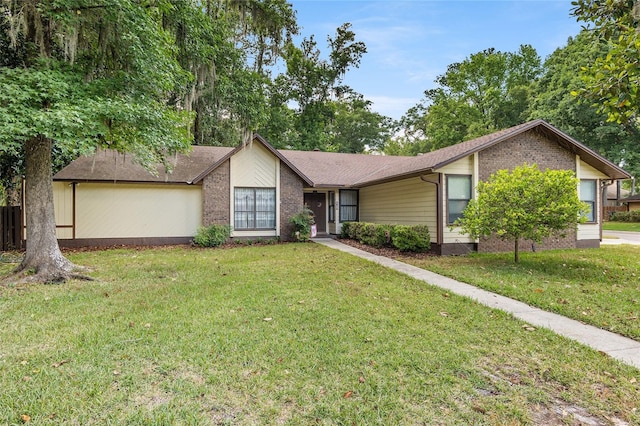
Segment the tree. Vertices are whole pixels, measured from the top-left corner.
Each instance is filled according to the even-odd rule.
[[[591,100],[571,94],[584,90],[585,86],[583,79],[576,71],[593,63],[597,57],[606,54],[603,50],[605,46],[592,42],[592,38],[588,31],[583,30],[575,37],[569,38],[567,45],[554,51],[545,61],[543,74],[538,81],[530,112],[529,119],[543,119],[610,160],[622,166],[633,175],[640,175],[640,164],[636,160],[640,147],[640,137],[637,126],[631,123],[621,124],[607,120],[607,114],[598,110]]]
[[[523,165],[510,170],[499,170],[485,182],[479,182],[477,188],[477,197],[469,202],[461,218],[456,221],[455,225],[460,226],[461,232],[468,234],[473,238],[494,236],[514,243],[514,260],[519,263],[519,241],[524,238],[540,243],[543,238],[562,233],[583,220],[586,206],[580,202],[577,190],[579,181],[570,170],[547,170],[543,172],[535,165]]]
[[[621,123],[632,123],[636,126],[640,109],[640,31],[640,0],[601,1],[597,0],[575,0],[573,4],[572,14],[580,21],[592,24],[589,29],[594,41],[606,47],[606,52],[589,65],[581,69],[586,88],[574,93],[584,95],[598,104],[601,111],[607,113],[610,121]]]
[[[272,120],[267,121],[260,132],[266,135],[274,135],[272,140],[275,146],[306,150],[318,148],[323,149],[331,145],[331,138],[328,131],[328,127],[335,117],[336,109],[335,101],[351,93],[351,89],[342,83],[345,74],[350,68],[359,66],[361,58],[366,52],[366,45],[356,40],[350,24],[346,23],[337,28],[335,37],[328,37],[330,52],[327,59],[323,59],[314,37],[304,38],[299,48],[292,43],[286,45],[283,54],[287,68],[287,72],[276,77],[272,89],[271,107],[275,125],[280,124],[284,118],[291,118],[294,131],[288,134],[288,140],[284,140],[271,128]],[[289,103],[296,104],[294,114],[286,114],[285,110]]]
[[[160,162],[171,153],[188,150],[190,143],[189,127],[191,115],[185,111],[186,88],[197,76],[181,67],[177,57],[180,48],[174,43],[178,35],[162,25],[176,9],[170,1],[144,2],[111,0],[107,6],[87,0],[61,0],[54,2],[31,0],[18,1],[2,0],[0,11],[5,36],[10,40],[0,55],[17,55],[16,61],[0,69],[0,155],[23,157],[25,166],[25,197],[27,248],[24,258],[16,271],[35,281],[61,281],[73,275],[74,265],[61,254],[56,238],[52,186],[52,151],[89,153],[99,146],[133,154],[140,163],[147,165]],[[195,12],[200,11],[199,2],[188,2]],[[195,21],[184,21],[186,27]]]
[[[327,126],[330,138],[330,149],[335,152],[354,153],[361,153],[369,151],[381,151],[390,136],[391,119],[371,110],[371,102],[364,99],[362,95],[354,93],[335,102],[335,113],[333,121]]]
[[[541,61],[534,48],[528,45],[522,45],[516,53],[501,52],[492,48],[473,54],[462,62],[449,65],[445,74],[437,77],[436,82],[439,87],[425,92],[425,99],[410,111],[402,120],[405,134],[413,136],[416,143],[430,151],[455,144],[466,140],[519,124],[525,120],[531,97],[532,84],[538,77],[541,71]]]

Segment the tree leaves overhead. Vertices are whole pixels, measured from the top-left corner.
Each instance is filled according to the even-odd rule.
[[[576,93],[587,97],[599,104],[599,110],[608,114],[609,120],[619,123],[631,123],[636,127],[640,108],[640,3],[636,0],[602,1],[590,0],[579,0],[572,2],[574,7],[572,13],[578,20],[590,24],[589,29],[593,37],[593,41],[606,47],[606,51],[593,62],[582,69],[582,75],[586,87]]]

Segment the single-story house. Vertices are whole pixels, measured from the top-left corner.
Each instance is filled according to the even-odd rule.
[[[512,246],[496,239],[474,240],[450,227],[473,196],[478,181],[485,180],[497,170],[534,162],[542,169],[571,169],[581,181],[578,190],[582,199],[593,207],[587,223],[581,224],[565,238],[551,238],[538,248],[598,247],[601,239],[602,208],[606,183],[631,177],[627,172],[542,120],[536,120],[452,146],[413,157],[354,154],[312,151],[278,150],[257,134],[252,142],[235,148],[194,146],[191,154],[173,157],[171,173],[159,167],[155,176],[133,162],[130,157],[110,151],[99,151],[94,156],[78,158],[54,176],[54,200],[58,237],[62,246],[130,244],[158,244],[185,243],[191,240],[200,226],[217,223],[231,225],[233,238],[291,238],[289,219],[306,205],[314,212],[318,234],[339,234],[343,222],[358,221],[394,224],[424,224],[430,228],[433,251],[440,254],[464,253],[471,250],[486,251],[510,250]]]
[[[627,211],[631,211],[640,210],[640,194],[635,194],[623,199],[619,200],[621,203],[625,203],[628,207]]]

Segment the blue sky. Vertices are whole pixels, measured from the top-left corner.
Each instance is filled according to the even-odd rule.
[[[565,46],[568,37],[577,35],[581,26],[570,14],[571,0],[450,0],[446,1],[438,0],[289,0],[297,12],[297,19],[304,37],[314,36],[324,54],[328,51],[326,40],[343,22],[350,22],[358,40],[366,44],[368,52],[363,58],[360,67],[347,72],[345,83],[374,103],[372,110],[396,119],[400,118],[408,109],[422,99],[425,90],[435,87],[434,79],[445,72],[449,64],[463,60],[472,54],[491,47],[504,52],[515,52],[521,44],[531,44],[543,59],[559,47]]]

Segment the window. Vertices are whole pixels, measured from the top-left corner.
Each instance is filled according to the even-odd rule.
[[[453,224],[458,218],[462,217],[462,213],[471,199],[471,176],[467,175],[452,175],[447,177],[447,207],[448,215],[447,224]]]
[[[335,222],[335,192],[330,190],[329,195],[329,201],[328,205],[329,213],[329,219],[328,217],[329,222]]]
[[[358,190],[340,190],[340,222],[354,221],[358,220]]]
[[[596,180],[580,180],[580,200],[585,203],[589,206],[590,210],[585,216],[588,222],[596,222],[597,189]]]
[[[240,230],[245,229],[275,229],[276,217],[276,193],[275,188],[235,188],[234,193],[234,229]]]

